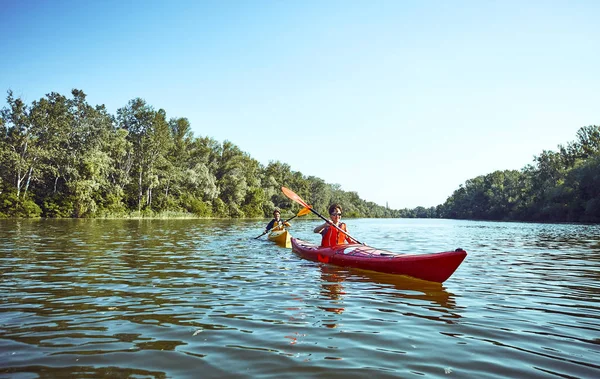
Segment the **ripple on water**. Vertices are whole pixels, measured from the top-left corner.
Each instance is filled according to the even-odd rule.
[[[596,377],[600,367],[600,305],[600,227],[587,225],[553,225],[437,220],[350,220],[353,235],[380,248],[398,252],[425,253],[463,248],[470,254],[452,277],[443,285],[390,275],[337,267],[305,261],[263,239],[253,239],[264,230],[264,222],[235,220],[59,220],[0,221],[0,373],[18,377],[52,376],[129,377],[277,377],[284,375],[315,377],[408,377],[412,376],[455,377]],[[293,226],[293,234],[315,242],[314,221],[297,220]]]

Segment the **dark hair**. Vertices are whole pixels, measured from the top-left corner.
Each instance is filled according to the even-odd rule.
[[[273,212],[273,215],[276,213],[282,214],[281,213],[279,209],[275,209]]]
[[[343,211],[341,205],[334,203],[329,208],[329,214],[330,214],[334,213],[336,209],[339,209],[340,213],[341,212]]]

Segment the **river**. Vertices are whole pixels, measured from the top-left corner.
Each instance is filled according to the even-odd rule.
[[[0,378],[72,377],[83,378],[389,378],[600,378],[600,225],[541,224],[412,219],[348,219],[349,231],[355,237],[373,247],[414,254],[463,249],[469,254],[451,278],[442,284],[306,261],[261,237],[257,240],[268,220],[0,220]],[[296,237],[317,243],[319,237],[311,232],[318,220],[294,219],[291,231]]]

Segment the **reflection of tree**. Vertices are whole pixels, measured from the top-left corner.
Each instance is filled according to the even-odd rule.
[[[11,368],[11,373],[24,373],[26,377],[29,374],[36,374],[41,378],[74,377],[145,377],[162,378],[167,377],[167,373],[160,371],[152,371],[141,369],[114,367],[114,365],[103,367],[96,367],[91,365],[87,366],[81,365],[60,367],[42,366],[35,366],[15,367]]]

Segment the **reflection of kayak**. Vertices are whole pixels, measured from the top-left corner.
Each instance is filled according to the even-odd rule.
[[[397,298],[403,303],[409,305],[420,304],[438,306],[447,310],[453,310],[456,306],[455,296],[444,288],[443,284],[438,282],[426,281],[412,277],[401,275],[397,275],[354,268],[334,266],[335,265],[320,265],[322,285],[324,289],[321,293],[327,295],[325,286],[327,285],[337,290],[337,286],[347,285],[351,286],[357,283],[362,283],[361,288],[375,295],[379,294],[383,294]],[[458,314],[444,312],[444,316],[450,316],[453,318],[461,318]],[[328,297],[338,300],[332,296]]]
[[[268,235],[268,239],[278,244],[279,246],[288,248],[291,247],[291,236],[287,229],[283,229],[281,230],[277,230],[271,231]]]
[[[338,266],[351,267],[393,274],[410,276],[420,279],[442,283],[450,277],[466,257],[467,253],[461,249],[454,251],[417,255],[396,253],[358,244],[345,244],[324,248],[292,237],[291,242],[293,251],[298,255],[308,260],[332,264]]]

